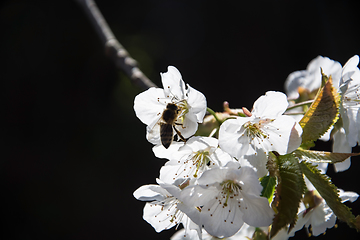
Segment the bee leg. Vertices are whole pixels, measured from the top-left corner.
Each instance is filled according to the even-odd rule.
[[[176,123],[176,122],[173,124],[177,125],[181,125],[183,129],[185,128],[185,126],[184,128],[182,123]]]
[[[182,141],[186,142],[187,141],[182,135],[178,129],[174,126],[173,127],[177,134],[180,138]]]

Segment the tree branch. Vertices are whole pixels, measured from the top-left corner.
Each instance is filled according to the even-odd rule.
[[[157,87],[151,80],[146,77],[142,71],[138,68],[136,60],[133,59],[126,50],[119,42],[114,35],[97,6],[93,0],[76,0],[86,13],[102,42],[105,48],[106,55],[112,58],[117,68],[125,72],[125,73],[135,85],[145,90],[151,87]]]

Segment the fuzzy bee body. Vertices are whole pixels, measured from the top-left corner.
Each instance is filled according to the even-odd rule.
[[[175,130],[179,137],[183,140],[185,140],[184,139],[179,131],[179,130],[176,129],[175,125],[182,125],[177,123],[176,122],[181,111],[181,107],[180,109],[176,104],[172,103],[168,103],[165,110],[163,112],[160,121],[161,119],[160,126],[160,137],[162,145],[167,149],[171,144],[173,140],[173,130]]]
[[[160,137],[162,145],[167,149],[171,144],[173,139],[173,125],[164,123],[160,123]]]

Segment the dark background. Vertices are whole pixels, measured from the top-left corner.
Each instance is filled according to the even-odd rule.
[[[74,1],[24,1],[3,1],[0,5],[0,75],[3,100],[2,151],[0,170],[1,198],[4,202],[1,207],[2,229],[0,233],[0,239],[126,239],[167,239],[175,232],[171,230],[158,234],[142,218],[143,203],[133,198],[132,193],[141,185],[154,183],[164,161],[153,157],[152,145],[145,140],[145,127],[136,117],[132,108],[134,98],[141,90],[131,85],[129,81],[104,54],[103,46],[82,10]],[[184,81],[207,96],[208,106],[221,112],[223,100],[229,101],[231,107],[252,107],[253,102],[268,90],[283,91],[283,84],[288,74],[296,70],[305,69],[309,61],[319,55],[327,56],[343,64],[355,54],[360,54],[358,9],[355,5],[356,1],[290,1],[246,1],[175,1],[171,0],[127,1],[111,1],[101,0],[98,5],[118,39],[138,62],[144,73],[160,86],[160,72],[165,72],[168,65],[174,65],[181,71]],[[351,169],[343,173],[334,174],[331,166],[328,172],[336,185],[345,190],[360,192],[358,184],[359,158],[353,158]],[[323,238],[355,238],[356,231],[340,223],[338,229],[330,229]],[[360,214],[359,200],[352,205],[354,215]],[[321,143],[318,149],[328,150],[330,145]],[[298,239],[304,238],[306,231],[297,232]]]

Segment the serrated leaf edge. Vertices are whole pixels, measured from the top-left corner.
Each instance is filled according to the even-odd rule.
[[[342,203],[338,193],[338,189],[331,181],[330,177],[324,174],[321,174],[320,170],[315,166],[310,163],[302,161],[300,164],[301,169],[304,174],[314,186],[321,196],[339,219],[339,220],[343,221],[347,223],[349,227],[354,228],[358,231],[360,230],[359,216],[356,217],[352,214],[351,209]],[[332,190],[333,195],[335,195],[335,199],[329,199],[334,197],[332,196],[327,196],[332,193],[323,192],[324,183],[318,184],[314,183],[308,171],[312,174],[316,174],[320,177],[322,181],[325,181]],[[345,218],[338,213],[343,211],[347,211],[349,218]],[[335,204],[341,207],[341,209],[336,208]],[[333,205],[332,200],[334,200],[334,204]]]

